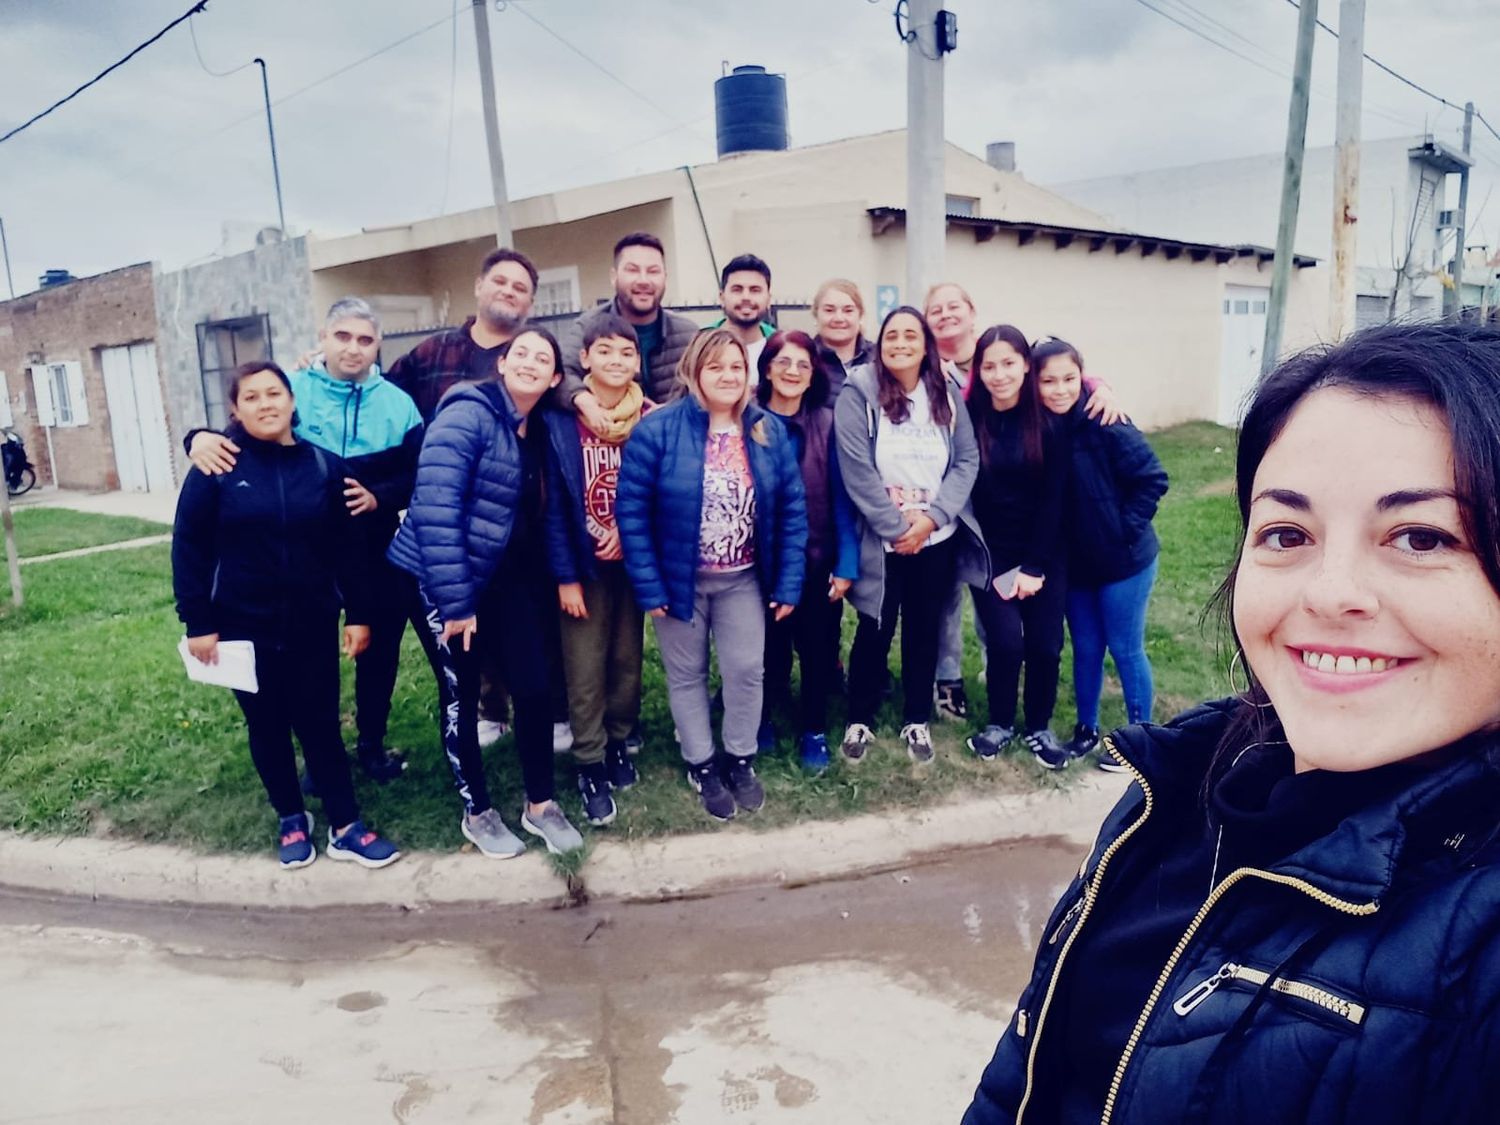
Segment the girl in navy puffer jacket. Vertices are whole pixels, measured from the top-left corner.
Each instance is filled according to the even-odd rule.
[[[520,823],[555,853],[581,847],[581,838],[553,799],[551,716],[552,676],[545,641],[553,595],[542,524],[545,427],[534,408],[560,377],[559,347],[550,333],[532,328],[515,337],[500,362],[501,380],[459,385],[445,395],[423,443],[410,509],[387,555],[395,565],[417,576],[424,618],[438,645],[435,667],[442,706],[439,731],[465,809],[460,830],[486,857],[507,859],[525,850],[491,805],[477,736],[480,659],[476,645],[492,646],[512,695],[526,800]]]
[[[793,444],[780,420],[751,402],[745,350],[725,329],[700,333],[682,359],[678,372],[689,393],[641,420],[625,446],[615,508],[625,563],[639,604],[653,617],[688,777],[712,817],[726,821],[739,809],[760,809],[765,797],[753,766],[762,701],[766,607],[778,621],[791,613],[801,596],[808,525],[803,484]],[[723,685],[723,763],[715,762],[708,691],[708,635],[715,639]]]

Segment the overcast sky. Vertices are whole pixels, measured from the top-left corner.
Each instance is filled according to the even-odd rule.
[[[276,211],[257,67],[216,78],[260,54],[269,67],[287,222],[292,229],[337,234],[481,206],[490,199],[469,0],[214,0],[191,22],[201,59],[185,22],[101,83],[0,147],[0,203],[18,292],[29,290],[46,267],[86,274],[150,259],[172,268],[215,254],[224,221],[274,226]],[[891,18],[894,0],[510,0],[490,6],[508,187],[515,197],[715,158],[712,85],[725,64],[757,63],[787,75],[793,144],[815,143],[904,125],[904,55]],[[1282,0],[1145,0],[949,0],[959,20],[959,48],[947,63],[947,137],[978,154],[991,140],[1016,140],[1020,171],[1039,184],[1279,150],[1283,144],[1297,11]],[[68,92],[185,12],[191,0],[0,0],[0,135]],[[1490,0],[1371,0],[1365,50],[1444,98],[1474,101],[1500,128],[1500,73],[1491,55],[1500,38],[1500,5]],[[1429,131],[1456,143],[1462,116],[1367,66],[1364,135],[1375,138]],[[1308,144],[1332,144],[1336,42],[1319,33]],[[1500,203],[1483,188],[1470,201],[1479,228],[1470,243],[1500,238]],[[1475,149],[1487,182],[1500,167],[1500,141],[1476,127]],[[1156,8],[1254,61],[1217,47],[1150,8]],[[1323,0],[1321,16],[1336,27],[1339,4]]]

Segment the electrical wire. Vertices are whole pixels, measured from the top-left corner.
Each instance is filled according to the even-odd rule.
[[[609,69],[523,7],[520,3],[511,0],[506,6],[507,10],[513,8],[516,12],[543,30],[576,55],[611,80],[650,106],[667,119],[675,122],[679,120],[675,113],[665,108],[645,93]]]
[[[1500,132],[1496,131],[1495,127],[1490,124],[1483,114],[1476,109],[1474,113],[1474,118],[1479,121],[1490,134],[1498,141],[1500,141]]]
[[[0,136],[0,143],[8,141],[101,81],[105,77],[166,35],[171,30],[197,13],[206,9],[207,0],[200,0],[190,10],[175,19],[120,59],[106,68],[97,75],[31,118]]]
[[[1363,53],[1364,59],[1387,74],[1422,94],[1448,107],[1460,110],[1464,108],[1462,104],[1453,102],[1425,88],[1367,53]],[[1320,19],[1317,19],[1317,26],[1338,40],[1338,32]],[[1300,0],[1285,0],[1289,5],[1300,11]]]
[[[188,25],[195,56],[202,70],[211,76],[218,78],[228,77],[255,64],[252,60],[226,71],[216,71],[209,67],[204,59],[196,37],[195,24],[190,15]]]

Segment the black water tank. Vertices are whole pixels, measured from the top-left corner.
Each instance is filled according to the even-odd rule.
[[[747,65],[734,67],[733,72],[715,81],[715,97],[718,157],[744,152],[785,150],[788,146],[786,82],[784,75],[770,74],[761,66]]]

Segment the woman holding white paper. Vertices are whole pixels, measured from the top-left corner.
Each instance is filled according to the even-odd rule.
[[[976,613],[983,624],[987,659],[988,724],[967,743],[981,759],[993,759],[1017,734],[1016,716],[1021,670],[1025,666],[1023,743],[1039,763],[1051,770],[1065,767],[1071,758],[1049,727],[1057,697],[1066,590],[1065,557],[1061,528],[1068,464],[1065,435],[1042,407],[1032,373],[1030,348],[1024,335],[1012,325],[997,325],[983,331],[975,348],[967,404],[980,454],[980,468],[973,494],[973,507],[991,557],[991,582],[975,592]]]
[[[242,450],[232,471],[215,477],[190,469],[178,500],[172,547],[174,591],[190,657],[204,664],[216,664],[220,641],[248,641],[253,647],[256,691],[234,691],[246,718],[252,759],[280,820],[278,835],[280,865],[294,869],[314,862],[313,820],[304,807],[291,738],[296,733],[309,773],[329,818],[328,855],[382,868],[401,856],[396,847],[364,826],[356,803],[339,718],[338,614],[344,608],[343,652],[352,659],[369,644],[365,583],[357,562],[364,554],[348,549],[349,537],[361,531],[343,504],[344,470],[338,458],[293,436],[294,401],[287,375],[273,363],[257,361],[236,369],[227,392],[235,420],[231,432]]]

